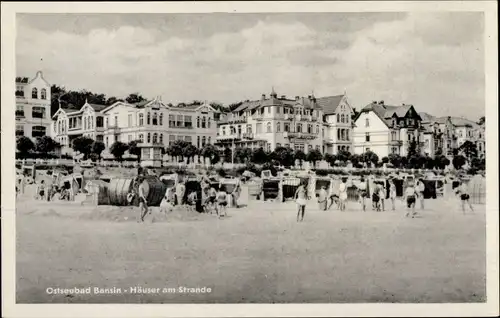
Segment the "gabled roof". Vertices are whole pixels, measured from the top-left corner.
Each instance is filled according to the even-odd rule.
[[[79,111],[78,109],[70,108],[59,108],[54,114],[53,116],[52,114],[52,118],[53,118],[60,113],[63,112],[67,114],[76,113],[80,112]]]
[[[431,122],[436,119],[435,118],[435,117],[425,112],[419,112],[420,117],[422,118],[422,122]]]
[[[335,113],[337,108],[344,97],[345,95],[343,94],[341,95],[329,96],[321,97],[316,99],[317,103],[322,109],[325,115],[330,115]]]
[[[93,111],[99,112],[106,108],[108,106],[106,105],[95,104],[87,103],[89,105],[95,110]]]
[[[372,111],[389,127],[392,123],[392,119],[394,116],[401,117],[405,117],[410,109],[414,109],[412,105],[393,106],[389,105],[381,104],[374,102],[364,107],[359,113],[355,120],[359,118],[360,114]],[[415,112],[417,116],[421,119],[418,113]]]

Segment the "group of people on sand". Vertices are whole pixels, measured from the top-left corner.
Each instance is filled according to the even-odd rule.
[[[55,184],[46,183],[45,180],[40,180],[40,182],[33,182],[36,186],[34,197],[35,200],[48,201],[67,200],[71,200],[72,195],[71,190],[67,185],[59,186]],[[23,176],[19,182],[19,184],[16,184],[16,198],[19,193],[24,193],[24,189],[26,185],[25,176]]]
[[[334,204],[340,212],[346,210],[348,197],[347,190],[347,178],[343,178],[338,189],[338,193],[334,193],[331,188],[329,193],[325,186],[321,186],[317,198],[320,210],[324,211],[329,210]],[[425,205],[425,199],[424,195],[425,189],[425,185],[423,179],[418,179],[417,182],[409,181],[407,185],[401,200],[406,203],[407,210],[405,217],[415,218],[417,216],[416,207],[417,198],[420,203],[420,209],[424,211]],[[309,198],[305,183],[301,182],[294,195],[298,207],[297,216],[297,222],[303,221],[307,202]],[[371,197],[373,211],[385,211],[385,202],[387,195],[387,188],[382,184],[376,184]],[[462,210],[464,214],[466,205],[473,211],[472,205],[469,201],[470,197],[467,184],[461,181],[455,192],[460,198]],[[356,186],[359,197],[358,201],[361,205],[363,211],[366,211],[366,201],[369,197],[366,180],[362,177]],[[389,193],[388,197],[392,205],[392,210],[396,211],[396,202],[397,196],[396,185],[393,179],[389,179]]]
[[[178,180],[174,186],[167,187],[166,191],[160,204],[160,212],[167,213],[173,211],[174,207],[184,207],[189,211],[195,211],[198,204],[201,204],[201,212],[206,213],[215,214],[220,218],[227,216],[228,196],[231,196],[233,204],[238,208],[237,201],[240,190],[240,186],[238,182],[231,193],[227,193],[223,185],[217,190],[211,185],[211,181],[207,176],[203,176],[200,181],[201,189],[201,198],[198,198],[198,193],[192,190],[186,197],[186,186],[184,181]],[[127,198],[130,204],[137,195],[139,201],[140,221],[144,222],[145,216],[151,212],[149,208],[147,199],[148,195],[146,188],[145,179],[142,175],[136,179],[137,184],[132,189]]]

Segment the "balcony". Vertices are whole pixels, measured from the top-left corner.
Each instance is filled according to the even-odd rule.
[[[237,124],[235,123],[246,123],[247,121],[247,117],[245,116],[242,117],[230,118],[227,120],[229,123]]]
[[[243,139],[250,139],[250,140],[254,138],[254,137],[253,133],[243,133],[242,136]]]
[[[285,120],[292,120],[294,115],[290,114],[285,114],[284,117]]]
[[[240,140],[242,136],[242,134],[236,133],[232,133],[234,134],[221,135],[216,137],[216,140],[219,141],[225,141],[225,140],[229,141],[236,140]]]
[[[294,139],[302,139],[309,140],[316,139],[318,136],[315,134],[311,133],[293,132],[284,132],[283,135],[285,138]]]
[[[109,125],[107,129],[114,133],[120,133],[121,129],[119,126],[115,125]]]
[[[46,116],[44,116],[45,114],[41,112],[32,112],[32,118],[37,118],[42,119]]]
[[[176,126],[170,126],[170,128],[179,129],[192,129],[195,128],[191,125],[192,126],[180,125],[179,126],[175,125]],[[205,128],[207,127],[203,127],[201,128]]]

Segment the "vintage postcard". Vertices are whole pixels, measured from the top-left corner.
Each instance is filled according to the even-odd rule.
[[[2,3],[2,302],[5,317],[91,317],[356,316],[498,316],[498,62],[497,3],[492,1],[407,2],[330,2]]]

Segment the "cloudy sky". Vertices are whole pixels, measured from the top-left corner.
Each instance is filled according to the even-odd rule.
[[[340,94],[346,91],[352,106],[361,108],[373,100],[384,100],[388,104],[414,104],[418,111],[426,111],[439,116],[448,115],[464,116],[475,119],[484,114],[484,18],[482,13],[455,12],[451,13],[333,13],[237,14],[17,14],[16,62],[17,76],[33,76],[40,68],[50,83],[64,86],[69,89],[85,89],[111,96],[123,97],[132,92],[139,92],[148,97],[161,95],[164,101],[174,103],[196,99],[230,103],[248,99],[258,99],[262,93],[269,94],[273,85],[280,96],[308,95],[313,91],[317,97]]]

